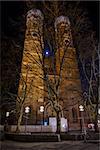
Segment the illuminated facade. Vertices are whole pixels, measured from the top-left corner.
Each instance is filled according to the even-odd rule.
[[[68,121],[70,129],[79,129],[79,121],[80,123],[79,114],[79,105],[81,98],[81,87],[79,73],[78,66],[76,58],[76,52],[74,47],[73,46],[71,31],[69,19],[67,17],[61,16],[55,19],[55,33],[57,46],[58,48],[56,52],[56,68],[57,72],[56,77],[59,76],[60,70],[60,62],[61,62],[64,51],[66,50],[62,72],[62,76],[61,87],[59,93],[60,96],[62,100],[62,105],[66,107],[66,109],[64,112],[64,117],[68,119]],[[25,36],[24,49],[22,63],[22,68],[21,73],[23,77],[27,84],[26,96],[25,105],[31,106],[32,111],[33,110],[35,118],[33,121],[33,124],[37,123],[37,119],[38,121],[40,116],[41,118],[41,114],[39,114],[39,106],[44,104],[44,81],[43,79],[44,75],[42,67],[43,60],[42,53],[43,55],[42,50],[44,49],[43,36],[43,16],[42,14],[39,10],[35,9],[34,10],[30,10],[27,14],[27,18],[26,25],[27,27]],[[19,88],[19,96],[21,96],[23,92],[22,89],[23,91],[22,81],[20,81]],[[50,110],[50,115],[48,110],[47,109],[48,116],[52,115]],[[48,75],[51,76],[51,81],[53,75]],[[48,52],[46,52],[46,55],[48,55]],[[66,44],[71,43],[68,45]]]
[[[76,57],[76,51],[74,47],[73,48],[73,43],[72,38],[70,21],[69,21],[68,17],[64,16],[61,16],[56,19],[55,23],[56,41],[58,45],[58,49],[56,55],[56,63],[58,75],[59,75],[60,71],[60,64],[63,60],[64,62],[62,68],[61,74],[62,78],[60,91],[61,99],[63,100],[63,104],[66,108],[65,112],[64,110],[64,115],[68,120],[70,129],[78,129],[80,124],[79,113],[79,104],[81,100],[81,86],[80,77],[79,73],[77,60]],[[63,58],[64,55],[64,60]]]
[[[23,94],[24,96],[26,91],[25,101],[24,105],[29,106],[31,107],[31,111],[34,112],[34,116],[36,116],[37,112],[36,108],[37,102],[43,103],[44,87],[43,78],[42,80],[43,75],[42,64],[41,62],[43,61],[42,58],[43,40],[43,16],[41,12],[39,10],[36,9],[28,11],[26,21],[26,25],[27,29],[26,29],[24,45],[23,56],[22,62],[20,82],[19,86],[19,90],[18,95],[23,98]],[[36,118],[35,117],[31,117],[35,120],[31,122],[35,123],[36,122]]]

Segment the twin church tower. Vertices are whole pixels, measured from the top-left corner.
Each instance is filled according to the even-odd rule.
[[[36,9],[31,9],[33,10],[28,11],[26,19],[26,30],[25,37],[23,54],[21,70],[21,74],[18,93],[19,96],[25,96],[25,106],[29,106],[31,109],[31,123],[35,124],[37,123],[38,124],[41,119],[41,114],[39,110],[40,106],[43,106],[45,102],[45,84],[43,78],[44,74],[44,70],[42,69],[43,61],[43,52],[44,48],[43,33],[43,25],[44,19],[43,15],[40,10]],[[64,51],[65,48],[68,47],[67,51],[65,54],[64,64],[63,64],[61,85],[60,92],[60,96],[62,100],[62,105],[66,107],[66,108],[63,113],[65,118],[67,118],[69,127],[71,129],[80,129],[79,125],[80,121],[79,117],[79,104],[81,100],[81,85],[80,78],[76,56],[76,52],[74,47],[73,46],[70,21],[67,16],[60,16],[55,19],[54,28],[55,26],[55,38],[57,46],[56,57],[56,71],[58,75],[60,71],[60,60],[62,59]],[[45,114],[44,119],[46,119],[50,116],[54,116],[55,115],[51,107],[48,107],[46,111],[46,116]],[[48,76],[52,78],[53,74],[48,74]],[[69,45],[65,44],[67,43],[71,43]],[[48,55],[48,51],[47,50],[46,55]],[[47,61],[46,62],[48,65]]]

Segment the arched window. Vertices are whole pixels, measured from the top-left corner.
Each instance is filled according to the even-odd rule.
[[[77,110],[74,108],[72,108],[72,113],[73,123],[77,123],[78,121]]]

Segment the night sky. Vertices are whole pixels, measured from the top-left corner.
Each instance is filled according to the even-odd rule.
[[[7,1],[9,2],[4,1],[4,3],[2,0],[1,5],[1,17],[2,21],[1,19],[2,30],[6,35],[9,32],[8,27],[8,18],[9,16],[14,19],[15,19],[22,14],[23,14],[23,13],[25,10],[25,2],[21,1],[22,2],[18,1]],[[82,7],[87,9],[89,14],[89,18],[91,21],[93,25],[93,30],[96,31],[97,38],[98,38],[99,28],[99,6],[100,2],[98,1],[83,1],[81,2],[80,3],[80,4]],[[71,3],[73,3],[72,1]]]
[[[85,2],[81,2],[81,3],[83,6],[83,7],[87,8],[89,16],[89,18],[93,25],[93,30],[96,31],[97,38],[99,38],[99,14],[100,2],[98,1],[89,1]]]

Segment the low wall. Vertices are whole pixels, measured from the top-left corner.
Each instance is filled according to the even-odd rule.
[[[26,125],[20,125],[20,129],[19,127],[21,133],[22,132],[53,132],[52,127],[50,126],[36,125],[30,125],[24,126]],[[10,131],[13,132],[17,131],[16,130],[16,125],[11,125],[10,127]]]
[[[13,133],[6,133],[5,136],[6,139],[11,140],[22,142],[56,142],[60,141],[59,136],[58,134],[52,133],[54,134],[48,133],[44,133],[46,134],[41,133],[43,134],[40,133],[36,134],[37,133],[29,134],[23,133],[25,134],[19,133],[21,134]]]

